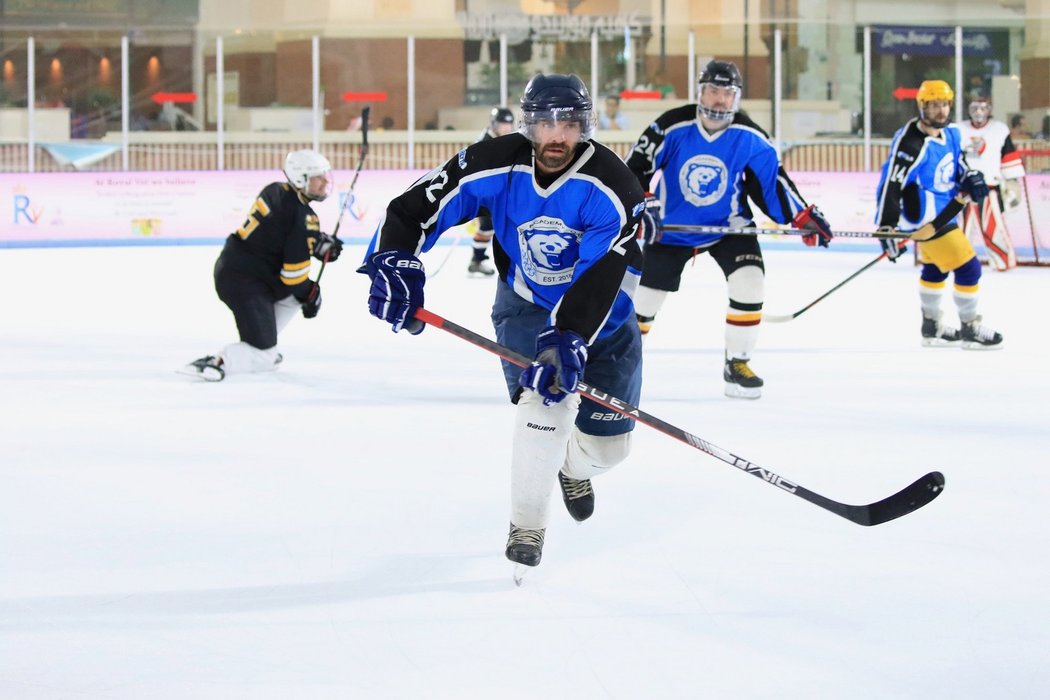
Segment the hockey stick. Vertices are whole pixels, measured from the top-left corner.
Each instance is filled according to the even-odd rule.
[[[828,511],[862,526],[877,525],[906,515],[924,506],[936,498],[944,488],[944,476],[936,471],[928,473],[900,491],[882,500],[866,505],[849,505],[832,500],[805,488],[668,423],[608,393],[581,381],[578,387],[578,393],[624,416],[642,423]],[[414,313],[416,319],[463,339],[518,366],[525,367],[532,362],[528,358],[425,309],[421,308]]]
[[[352,195],[359,175],[368,152],[368,144],[367,140],[370,109],[370,105],[362,108],[361,123],[362,143],[359,158],[352,181],[343,201],[341,205],[334,230],[332,234],[333,238],[337,238],[343,216],[349,205],[352,199]],[[327,256],[322,260],[320,269],[315,282],[319,283],[321,277],[328,261]]]
[[[1039,242],[1033,217],[1026,177],[1021,178],[1025,199],[1025,204],[1028,215],[1033,245],[1034,261],[1036,265],[1040,265],[1039,254]]]
[[[910,239],[917,233],[929,228],[931,235],[959,215],[968,200],[958,198],[963,195],[956,195],[937,215],[932,222],[926,224],[915,232],[904,232],[895,230],[891,232],[832,230],[833,237],[848,238],[897,239]],[[769,229],[758,227],[727,227],[700,225],[664,224],[661,228],[665,231],[691,233],[733,235],[751,235],[762,234],[806,236],[813,235],[815,231],[806,229],[788,228]]]
[[[678,224],[663,224],[662,231],[671,232],[730,235],[752,235],[761,234],[803,236],[816,234],[813,230],[791,228],[729,227]],[[910,237],[908,233],[904,232],[883,233],[872,231],[846,231],[832,230],[833,237],[848,238],[905,239]]]
[[[870,268],[888,255],[884,252],[872,260],[814,300],[799,310],[789,315],[763,315],[762,320],[768,322],[779,323],[793,320],[856,277]]]

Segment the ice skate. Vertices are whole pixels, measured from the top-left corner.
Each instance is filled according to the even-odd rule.
[[[485,276],[490,276],[496,273],[495,271],[491,266],[486,263],[487,257],[480,259],[472,259],[468,266],[468,274],[472,276],[476,275]]]
[[[921,328],[921,334],[922,338],[921,342],[924,347],[958,347],[962,340],[959,330],[941,323],[938,313],[938,318],[932,318],[924,316]]]
[[[725,396],[732,398],[756,399],[761,397],[761,390],[764,384],[763,380],[752,371],[748,364],[748,360],[731,358],[726,361],[724,369],[724,379],[726,383]]]
[[[205,381],[214,382],[222,381],[225,376],[225,371],[222,367],[221,359],[214,356],[205,356],[194,361],[186,365],[178,371],[179,373],[197,377]]]
[[[545,532],[544,528],[533,529],[527,528],[520,528],[511,523],[506,550],[506,557],[516,564],[514,571],[514,578],[516,585],[521,585],[521,581],[528,569],[536,566],[540,563]]]
[[[981,325],[982,317],[979,316],[972,321],[963,323],[961,330],[962,348],[968,350],[996,350],[1002,348],[1003,338],[1001,334]]]
[[[571,517],[578,522],[583,522],[593,515],[595,497],[590,479],[578,480],[567,476],[559,470],[558,478],[565,505]]]

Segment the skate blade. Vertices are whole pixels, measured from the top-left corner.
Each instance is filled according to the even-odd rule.
[[[521,587],[526,574],[529,571],[533,568],[522,564],[515,564],[513,571],[513,579],[516,586]]]
[[[188,365],[174,371],[178,374],[189,376],[208,382],[220,382],[225,377],[216,370],[202,372],[192,365]]]
[[[761,397],[761,387],[751,388],[742,387],[738,384],[726,382],[725,396],[731,398],[738,398],[754,400]]]
[[[993,345],[986,345],[975,342],[962,342],[962,350],[981,351],[991,351],[1003,349],[1003,342]]]
[[[924,347],[943,348],[956,348],[961,346],[962,342],[961,340],[951,341],[940,338],[923,338],[920,344]]]

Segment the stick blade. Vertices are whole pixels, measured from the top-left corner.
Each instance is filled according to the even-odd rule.
[[[864,506],[848,506],[845,517],[858,524],[865,526],[878,525],[901,517],[921,508],[931,502],[942,493],[945,485],[945,479],[942,473],[935,471],[925,475],[900,491],[880,501]]]

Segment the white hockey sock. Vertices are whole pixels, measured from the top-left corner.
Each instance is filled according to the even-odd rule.
[[[565,464],[562,470],[569,477],[580,480],[590,479],[607,471],[624,460],[630,452],[633,432],[612,436],[597,436],[585,434],[574,428],[568,446]]]
[[[257,348],[243,342],[239,342],[225,346],[220,354],[223,362],[223,368],[226,374],[259,372],[274,370],[278,352],[276,346],[265,350]]]
[[[511,484],[511,522],[518,527],[531,528],[545,528],[548,522],[550,497],[558,472],[566,460],[566,451],[580,401],[579,395],[574,394],[555,404],[545,405],[542,397],[531,390],[525,390],[517,405],[512,447]]]

